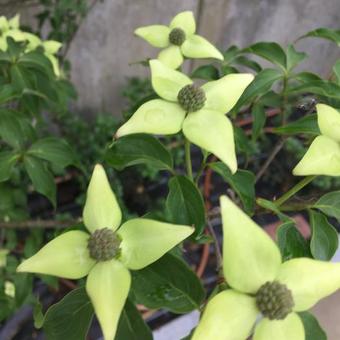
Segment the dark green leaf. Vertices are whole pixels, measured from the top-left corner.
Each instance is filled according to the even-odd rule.
[[[25,168],[34,186],[35,190],[47,197],[55,208],[56,205],[56,187],[52,173],[48,169],[43,161],[36,158],[32,156],[25,156],[24,161]]]
[[[31,51],[33,52],[26,53],[22,55],[18,61],[18,64],[23,66],[26,68],[28,68],[42,72],[49,76],[49,77],[53,78],[55,77],[53,73],[52,65],[48,58],[42,53],[40,53],[36,51]]]
[[[203,199],[200,192],[191,180],[184,176],[173,176],[169,182],[169,193],[166,202],[166,207],[172,223],[187,225],[192,225],[195,227],[195,231],[194,235],[197,236],[203,232],[205,224],[205,209]]]
[[[333,68],[333,73],[335,74],[336,78],[337,85],[338,84],[340,84],[340,59],[338,59],[334,65]]]
[[[255,200],[255,177],[253,173],[249,171],[245,170],[238,170],[233,176],[229,169],[226,165],[221,162],[210,163],[209,165],[214,171],[223,177],[223,178],[232,188],[239,196],[243,204],[244,208],[248,214],[252,214],[254,210]]]
[[[317,74],[309,72],[299,72],[301,73],[294,74],[292,77],[292,78],[304,83],[308,83],[312,81],[318,81],[323,80]]]
[[[22,91],[26,88],[32,88],[32,74],[26,69],[22,66],[20,66],[16,64],[15,64],[11,66],[11,71],[10,69],[12,83],[14,87],[17,91]]]
[[[12,151],[2,151],[4,152],[0,152],[0,182],[7,181],[10,177],[13,167],[19,158],[21,156],[16,153]]]
[[[49,308],[44,317],[43,328],[47,340],[85,340],[93,315],[93,308],[84,288],[79,288],[72,291],[68,294],[60,301]]]
[[[31,128],[27,120],[18,116],[18,115],[15,111],[5,110],[0,110],[0,135],[3,140],[14,148],[20,148],[24,144],[28,137],[32,137],[31,132]]]
[[[314,204],[313,208],[316,208],[320,210],[325,214],[328,216],[333,217],[340,221],[340,191],[333,191],[335,192],[330,192],[324,195]]]
[[[286,60],[286,56],[285,52],[280,45],[274,42],[258,42],[248,47],[241,52],[246,53],[251,53],[261,57],[285,69],[287,61]]]
[[[240,50],[237,46],[234,45],[230,47],[223,53],[224,58],[224,62],[227,63],[233,62],[231,61],[239,54]]]
[[[215,80],[219,79],[219,72],[217,68],[215,66],[211,65],[204,65],[195,69],[191,75],[191,78],[195,78],[209,80]]]
[[[132,290],[136,298],[137,302],[142,304],[152,309],[164,308],[175,313],[186,313],[199,308],[205,296],[204,290],[200,281],[195,274],[184,261],[175,256],[170,254],[166,254],[160,259],[144,269],[137,271],[132,271]]]
[[[338,241],[339,237],[337,232],[335,228],[329,223],[326,217],[321,213],[311,210],[310,213],[310,223],[312,230],[312,237],[310,243],[310,249],[312,254],[314,258],[320,260],[329,261],[334,255],[338,248]]]
[[[260,72],[262,69],[262,67],[256,62],[247,58],[244,56],[238,56],[238,57],[234,59],[233,63],[244,66],[253,70],[256,72]]]
[[[277,231],[277,241],[283,260],[286,261],[292,258],[305,257],[309,257],[310,255],[308,244],[302,235],[296,227],[294,222],[288,221],[280,225]]]
[[[289,72],[291,70],[296,66],[307,57],[307,54],[303,52],[300,52],[296,51],[294,46],[290,44],[287,49],[286,53],[287,59],[287,63],[286,67]]]
[[[303,116],[303,117],[299,119],[284,126],[273,128],[273,132],[275,133],[287,135],[306,134],[314,135],[318,135],[321,133],[320,132],[317,121],[317,115],[315,114],[311,114],[309,115]]]
[[[275,69],[265,69],[256,75],[256,76],[252,83],[245,90],[242,95],[233,109],[236,113],[243,105],[248,104],[257,96],[261,95],[265,93],[270,90],[273,84],[278,80],[282,78],[282,73]]]
[[[332,82],[324,80],[313,80],[315,81],[310,81],[306,83],[292,87],[289,87],[287,93],[290,94],[309,93],[317,94],[319,95],[337,99],[340,99],[340,86]]]
[[[153,340],[152,334],[149,328],[145,323],[139,312],[131,301],[127,300],[125,304],[124,308],[121,314],[115,338],[115,340]]]
[[[28,151],[28,155],[29,154],[42,159],[46,160],[58,166],[63,168],[68,166],[72,164],[76,164],[77,162],[75,155],[73,151],[69,145],[65,140],[52,137],[41,139],[37,141],[32,145]]]
[[[252,111],[253,120],[252,131],[252,138],[254,141],[258,138],[261,133],[266,121],[266,114],[264,108],[260,101],[253,106]]]
[[[11,84],[5,84],[7,85],[2,85],[0,89],[0,104],[3,104],[16,98],[18,95],[14,88]]]
[[[327,28],[318,28],[307,33],[298,39],[302,39],[308,37],[314,37],[326,39],[336,43],[336,44],[340,45],[340,30],[335,30]]]
[[[173,166],[173,161],[170,153],[155,137],[145,134],[131,134],[133,135],[124,136],[120,138],[112,144],[106,155],[106,159],[109,164],[115,168],[120,170],[126,167],[138,164],[148,164],[160,170],[171,170]]]
[[[305,332],[305,339],[308,340],[327,340],[327,335],[320,325],[318,321],[315,317],[314,315],[309,312],[299,312],[298,314],[302,321],[304,326]]]
[[[234,134],[236,149],[238,152],[242,152],[249,156],[253,154],[255,150],[254,145],[245,133],[243,129],[239,127],[235,126],[234,129]]]

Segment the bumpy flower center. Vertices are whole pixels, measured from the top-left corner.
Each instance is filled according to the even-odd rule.
[[[291,291],[287,287],[287,286],[276,281],[271,282],[267,282],[261,286],[256,295],[256,304],[263,316],[268,318],[271,320],[280,320],[284,319],[288,314],[292,312],[294,306],[294,302]]]
[[[184,42],[186,38],[186,35],[184,31],[180,28],[173,28],[169,34],[169,39],[170,43],[174,45],[181,46]]]
[[[204,91],[200,88],[194,85],[185,85],[179,92],[177,97],[179,103],[183,109],[187,112],[194,112],[199,110],[203,107],[206,100],[206,97]]]
[[[104,229],[99,229],[94,232],[90,237],[88,241],[88,247],[90,254],[91,258],[97,261],[105,261],[110,260],[116,257],[120,252],[119,248],[121,241],[117,234],[108,228],[102,228]]]

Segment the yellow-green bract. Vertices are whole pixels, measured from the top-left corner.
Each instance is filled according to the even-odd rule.
[[[86,227],[91,234],[100,229],[107,228],[116,231],[121,240],[119,256],[110,260],[96,262],[90,255],[88,248],[88,242],[90,235],[86,232],[78,230],[69,231],[59,236],[47,244],[36,254],[19,265],[17,272],[29,272],[46,274],[73,279],[78,279],[87,275],[86,290],[91,300],[104,335],[105,340],[113,340],[115,335],[119,318],[129,291],[131,279],[129,269],[136,270],[143,268],[154,262],[194,232],[192,227],[170,224],[148,219],[138,218],[127,221],[120,227],[122,215],[115,196],[111,189],[105,172],[101,165],[96,165],[88,188],[86,202],[83,213],[83,220]]]
[[[20,30],[20,17],[18,14],[9,20],[4,16],[0,16],[0,30],[1,34],[0,41],[0,50],[5,51],[8,49],[7,38],[11,38],[18,42],[27,42],[27,52],[33,51],[39,46],[43,48],[45,56],[49,59],[53,67],[55,75],[60,76],[60,72],[58,60],[55,55],[61,47],[62,45],[60,42],[52,40],[43,41],[37,36],[31,33],[25,32]]]
[[[183,56],[190,58],[213,58],[223,60],[223,55],[209,42],[204,38],[199,35],[195,34],[196,28],[196,24],[192,11],[185,11],[176,15],[172,20],[169,26],[161,25],[152,25],[139,28],[135,30],[135,34],[149,42],[153,47],[164,48],[158,55],[158,59],[168,66],[174,69],[178,68],[183,62]],[[172,44],[168,37],[174,29],[181,29],[184,33],[184,40],[180,45]]]
[[[152,100],[142,105],[124,125],[118,129],[116,136],[119,137],[130,134],[137,133],[147,133],[163,135],[168,135],[177,133],[182,130],[185,136],[189,141],[214,154],[222,160],[230,169],[233,174],[237,169],[237,163],[235,151],[233,128],[230,120],[224,115],[231,110],[246,88],[252,81],[254,77],[252,74],[230,74],[215,81],[208,82],[201,87],[204,92],[206,99],[203,107],[199,111],[187,113],[179,104],[177,97],[181,89],[186,86],[193,83],[191,79],[182,73],[166,66],[157,60],[151,60],[150,64],[152,76],[152,84],[154,89],[161,99]]]
[[[304,156],[293,170],[293,174],[297,176],[316,175],[340,176],[340,113],[330,106],[323,104],[316,104],[318,124],[322,135],[315,138]]]
[[[297,313],[308,309],[315,305],[319,300],[331,294],[340,288],[340,264],[319,261],[307,258],[295,258],[282,263],[280,252],[276,245],[267,234],[228,198],[224,196],[220,199],[224,233],[223,250],[223,270],[228,283],[232,288],[219,293],[208,302],[200,322],[193,335],[193,340],[205,340],[209,339],[220,340],[243,340],[248,339],[255,325],[253,340],[305,340],[304,326]],[[263,317],[255,324],[261,314],[256,303],[256,294],[263,284],[275,281],[285,285],[291,292],[294,302],[293,310],[282,320],[273,320]]]

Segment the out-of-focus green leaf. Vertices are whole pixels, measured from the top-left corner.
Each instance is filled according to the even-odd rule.
[[[192,72],[191,77],[191,78],[195,78],[207,80],[215,80],[219,79],[219,72],[217,68],[215,66],[211,65],[204,65],[197,68]]]
[[[286,67],[289,72],[307,57],[307,54],[303,52],[298,52],[293,45],[289,44],[286,53],[287,59],[287,63]]]
[[[315,317],[314,315],[309,312],[300,312],[298,314],[302,321],[304,326],[305,332],[305,339],[308,340],[328,340],[327,335],[320,325],[318,321]]]
[[[322,212],[328,216],[333,217],[340,221],[340,191],[333,191],[335,192],[330,192],[322,196],[312,207],[321,210]]]
[[[309,37],[314,37],[326,39],[336,43],[336,44],[340,45],[340,30],[335,30],[327,28],[318,28],[307,33],[298,39],[301,39]]]
[[[16,163],[20,156],[20,155],[13,151],[2,151],[4,152],[0,152],[0,182],[7,181],[10,177],[13,167]]]
[[[318,135],[321,133],[320,132],[317,121],[317,115],[315,114],[311,114],[309,115],[303,116],[303,117],[293,122],[289,123],[286,125],[274,128],[273,127],[273,132],[275,133],[287,135],[305,134],[314,135]]]

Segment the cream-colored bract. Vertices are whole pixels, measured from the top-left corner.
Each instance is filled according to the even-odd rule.
[[[204,340],[208,339],[221,340],[246,340],[251,334],[252,330],[255,326],[254,340],[266,340],[270,339],[287,340],[305,340],[304,327],[300,318],[296,312],[307,310],[313,306],[321,299],[331,294],[340,288],[340,263],[334,263],[319,261],[308,258],[300,258],[292,259],[282,263],[280,253],[277,246],[264,231],[227,197],[223,196],[220,200],[223,223],[223,233],[224,237],[223,250],[223,270],[228,283],[231,288],[216,295],[208,302],[200,322],[193,335],[192,340]],[[256,326],[255,323],[260,314],[255,302],[254,295],[263,284],[274,280],[284,284],[292,293],[294,304],[293,311],[283,320],[270,320],[264,317]]]
[[[53,275],[66,278],[77,279],[87,276],[86,290],[91,300],[104,335],[104,340],[113,340],[116,332],[120,314],[124,306],[129,291],[131,279],[129,269],[141,269],[154,262],[193,233],[194,228],[187,226],[171,224],[148,219],[138,218],[126,222],[119,228],[122,215],[115,196],[112,191],[105,172],[102,166],[98,164],[95,168],[88,187],[86,203],[83,214],[85,226],[90,233],[103,228],[109,228],[116,230],[121,239],[120,255],[116,258],[107,261],[97,262],[91,258],[87,247],[90,235],[83,231],[75,230],[66,232],[48,243],[36,254],[21,263],[17,268],[17,272],[28,272]]]
[[[237,172],[237,163],[234,140],[233,128],[229,118],[224,115],[229,112],[236,103],[244,91],[254,78],[253,74],[230,74],[216,81],[208,82],[201,87],[204,92],[206,97],[206,101],[202,109],[187,114],[179,104],[177,97],[180,90],[185,86],[192,83],[191,79],[182,73],[172,69],[163,64],[158,60],[151,60],[150,63],[152,85],[155,91],[161,98],[149,101],[141,106],[124,125],[119,128],[116,134],[118,138],[122,136],[137,133],[147,133],[163,135],[167,135],[174,134],[182,130],[186,138],[194,144],[216,155],[223,162],[228,166],[232,173]]]
[[[20,30],[20,17],[18,14],[9,20],[4,16],[0,16],[0,50],[6,51],[8,47],[7,38],[11,38],[18,42],[24,41],[28,43],[27,48],[27,52],[31,51],[35,49],[40,45],[44,50],[44,54],[50,61],[52,65],[54,72],[56,76],[60,76],[60,71],[58,59],[55,55],[61,47],[62,45],[60,42],[52,40],[43,41],[37,36],[31,33],[25,32]]]
[[[323,104],[316,104],[318,124],[321,134],[320,136],[316,137],[303,157],[293,170],[293,174],[297,176],[317,175],[340,176],[340,113],[330,106]]]
[[[170,68],[175,69],[182,65],[184,59],[183,56],[189,58],[213,58],[223,60],[223,56],[217,48],[204,38],[194,33],[196,30],[196,25],[193,13],[190,11],[185,11],[176,15],[172,20],[169,26],[161,25],[153,25],[141,27],[135,30],[135,34],[148,42],[153,46],[164,49],[158,54],[158,59]],[[185,33],[185,40],[181,46],[171,44],[169,40],[169,35],[172,29],[176,29],[177,28],[182,29]]]

